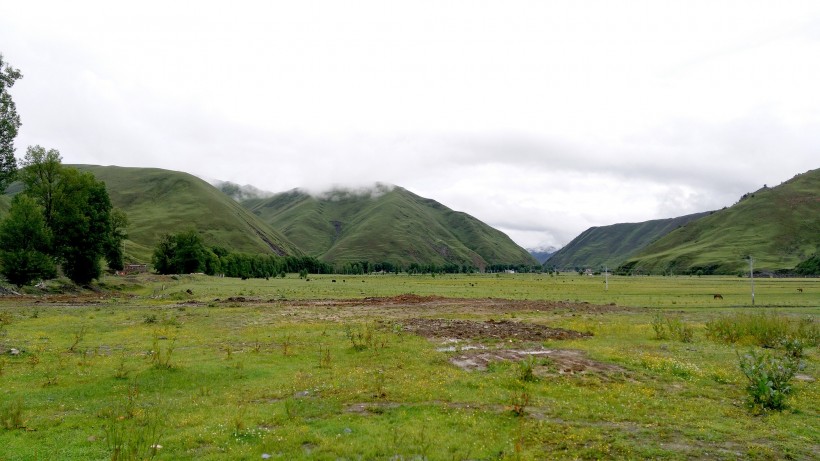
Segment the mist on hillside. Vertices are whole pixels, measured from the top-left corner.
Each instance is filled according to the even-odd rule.
[[[394,190],[397,186],[378,182],[368,186],[351,187],[335,186],[321,191],[307,190],[305,191],[315,198],[322,200],[339,201],[349,199],[365,198],[376,199]]]
[[[250,199],[263,198],[267,198],[275,195],[274,193],[262,190],[251,185],[241,185],[228,181],[214,180],[210,182],[215,187],[236,201],[239,202]]]

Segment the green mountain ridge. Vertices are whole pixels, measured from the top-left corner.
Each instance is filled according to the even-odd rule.
[[[638,223],[620,223],[611,225],[592,227],[586,230],[564,247],[557,251],[547,260],[546,265],[564,270],[571,270],[577,268],[615,268],[622,264],[630,257],[652,242],[660,238],[679,227],[707,215],[712,212],[703,212],[674,218],[652,220]]]
[[[125,242],[126,257],[134,261],[147,262],[163,234],[195,229],[202,235],[207,244],[222,246],[235,251],[284,255],[302,255],[301,251],[284,237],[222,192],[206,182],[188,173],[152,168],[135,168],[112,166],[80,165],[67,165],[92,173],[99,179],[105,182],[113,205],[123,210],[129,217],[128,233],[130,238]]]
[[[424,198],[397,186],[377,185],[374,190],[367,192],[355,192],[335,190],[316,197],[298,189],[278,194],[266,199],[245,200],[242,204],[310,255],[330,263],[341,263],[362,261],[387,262],[395,265],[424,264],[471,266],[482,270],[491,265],[538,265],[533,258],[506,235],[465,213],[454,211],[434,200]]]
[[[776,187],[766,187],[744,196],[734,205],[684,225],[643,248],[627,260],[620,269],[623,273],[680,273],[729,274],[748,272],[749,256],[753,258],[755,270],[766,271],[789,270],[820,250],[820,168],[798,175]]]

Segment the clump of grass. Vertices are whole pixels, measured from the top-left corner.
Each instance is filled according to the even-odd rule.
[[[141,461],[154,459],[162,447],[159,443],[162,433],[162,426],[158,417],[152,416],[144,416],[139,420],[125,418],[116,411],[109,411],[103,426],[107,446],[110,452],[112,461]]]
[[[156,368],[161,369],[170,369],[174,368],[171,358],[174,351],[176,338],[171,339],[169,344],[163,349],[160,343],[160,336],[156,333],[154,333],[150,355],[151,364]]]
[[[374,393],[374,397],[382,399],[387,397],[386,386],[385,388],[386,380],[386,374],[384,369],[378,367],[372,375],[373,381]]]
[[[820,335],[820,328],[813,318],[794,319],[773,313],[762,312],[753,314],[739,313],[723,316],[706,323],[706,336],[712,340],[727,343],[745,343],[767,348],[783,347],[785,341],[800,340],[803,347],[811,347],[816,346]]]
[[[12,324],[13,320],[13,315],[9,312],[0,312],[0,336],[7,336],[7,327]]]
[[[289,356],[293,354],[293,348],[292,350],[293,340],[292,335],[289,334],[284,336],[281,344],[283,356]]]
[[[115,379],[121,380],[126,379],[131,370],[126,366],[127,358],[127,350],[123,349],[119,355],[117,363],[117,367],[114,374]]]
[[[349,325],[345,325],[345,334],[347,338],[351,343],[352,348],[358,352],[373,346],[373,330],[370,324],[366,324],[366,325],[358,327],[354,329]]]
[[[795,374],[803,368],[803,364],[799,360],[787,355],[780,357],[774,356],[768,353],[758,354],[752,351],[739,358],[739,365],[741,370],[748,382],[746,389],[749,399],[748,403],[750,407],[763,410],[782,410],[786,408],[786,399],[793,389],[790,383]]]
[[[514,390],[510,401],[513,414],[518,417],[523,417],[526,413],[526,409],[530,402],[531,397],[529,392],[523,384]]]
[[[24,405],[22,398],[18,398],[0,407],[0,425],[7,430],[11,430],[25,428],[25,421],[23,417]]]
[[[70,352],[74,353],[77,347],[84,338],[87,332],[87,328],[84,324],[78,328],[78,329],[74,331],[73,336],[74,338],[72,343],[68,350]]]
[[[526,359],[519,362],[518,373],[517,379],[524,382],[533,382],[537,380],[537,378],[534,373],[534,369],[536,365],[535,357],[531,356]]]
[[[327,346],[323,346],[319,345],[319,368],[329,368],[332,362],[332,358],[330,352],[330,348]]]
[[[659,340],[674,339],[686,343],[691,343],[694,339],[694,332],[691,326],[687,325],[678,318],[670,317],[657,313],[652,321],[652,327],[655,334],[654,338]]]

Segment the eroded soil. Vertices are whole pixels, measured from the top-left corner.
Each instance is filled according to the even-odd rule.
[[[480,339],[534,341],[555,340],[578,339],[591,336],[591,333],[586,333],[558,328],[553,328],[538,324],[504,320],[497,321],[492,319],[485,321],[442,319],[412,318],[403,322],[402,329],[428,338],[469,339]]]
[[[594,374],[603,377],[621,375],[627,371],[617,365],[600,362],[590,359],[584,351],[568,349],[555,350],[543,349],[499,349],[495,350],[472,350],[455,355],[450,358],[450,362],[462,369],[470,371],[477,370],[486,370],[491,362],[508,361],[518,362],[535,358],[533,371],[536,376],[549,377],[553,376],[584,375]]]

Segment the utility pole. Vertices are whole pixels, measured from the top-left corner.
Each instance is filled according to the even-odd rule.
[[[751,294],[752,306],[754,306],[755,302],[754,284],[753,269],[753,259],[751,255],[749,255],[750,271],[751,290]]]
[[[608,291],[608,269],[606,265],[605,266],[605,291]]]

